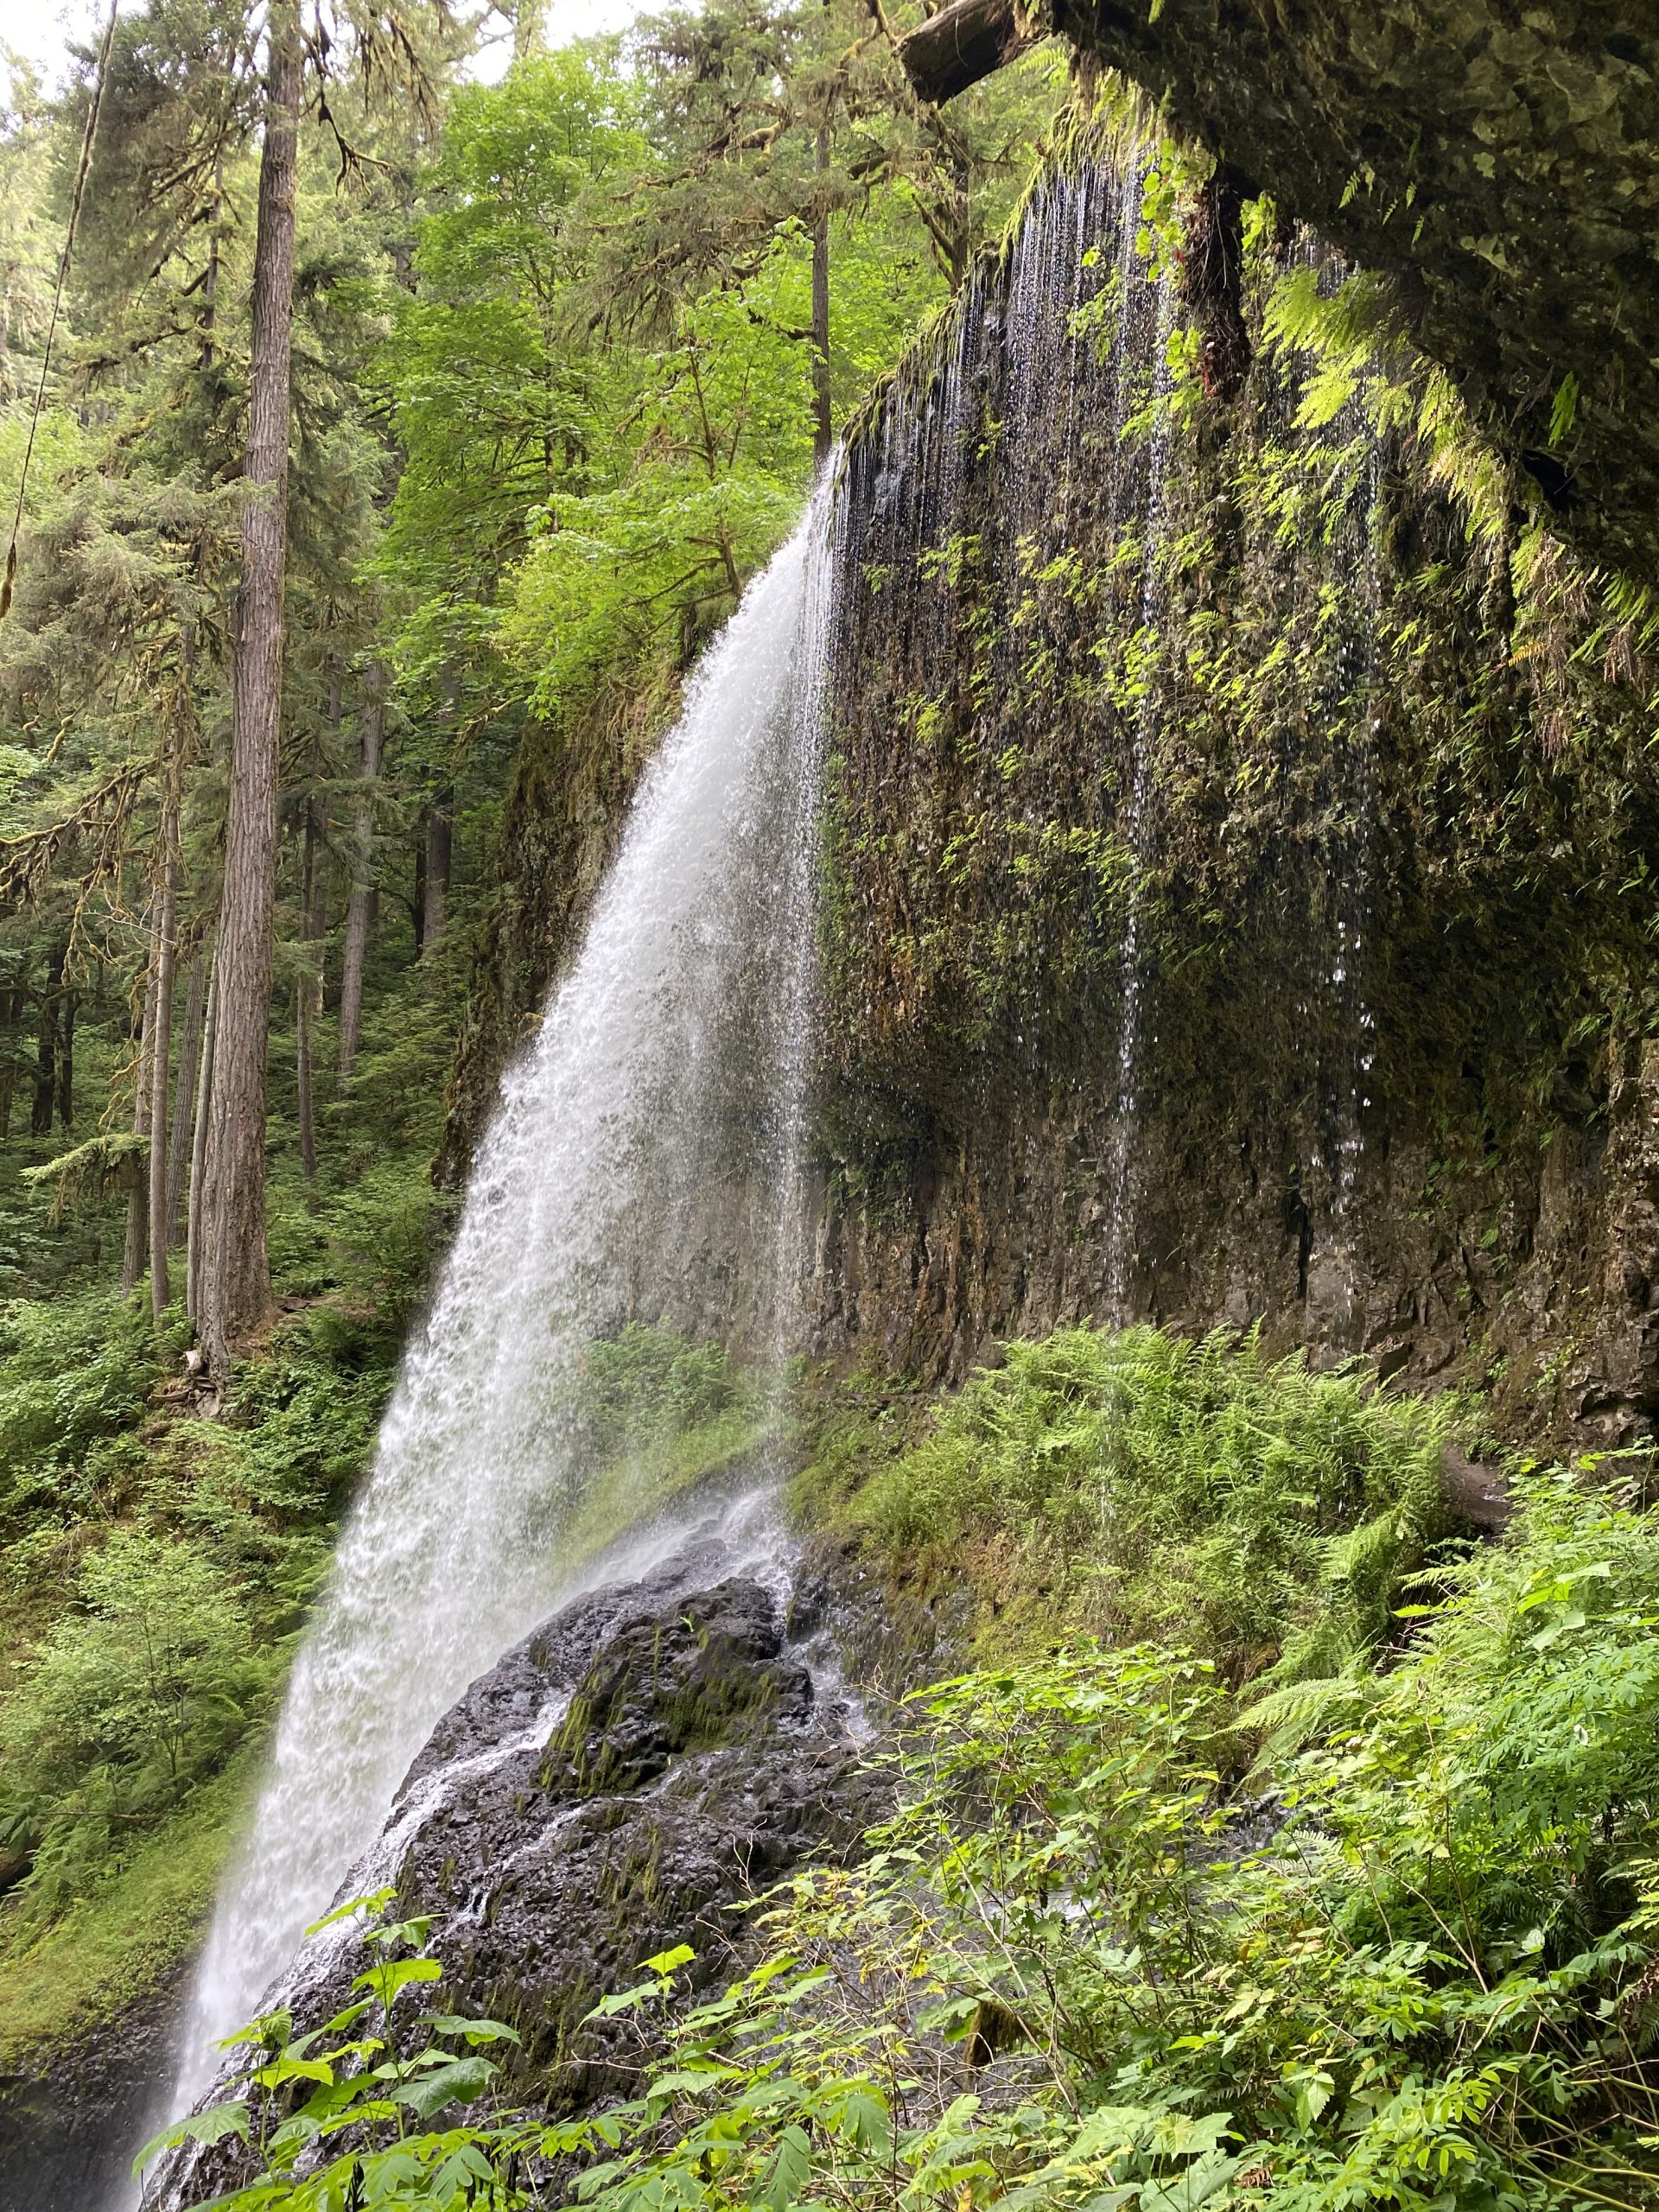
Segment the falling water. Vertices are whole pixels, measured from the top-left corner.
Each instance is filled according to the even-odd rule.
[[[1337,518],[1333,550],[1341,601],[1333,676],[1335,725],[1332,768],[1336,816],[1332,860],[1333,955],[1329,985],[1339,1026],[1335,1064],[1327,1082],[1333,1095],[1331,1185],[1330,1319],[1338,1344],[1347,1344],[1360,1321],[1355,1197],[1364,1144],[1363,1122],[1375,1057],[1375,1017],[1365,995],[1364,965],[1371,902],[1370,866],[1379,591],[1375,543],[1382,448],[1357,400],[1345,409],[1340,423],[1363,453],[1363,467]]]
[[[197,1980],[185,2044],[181,2098],[194,2097],[212,2074],[210,2043],[241,2024],[382,1823],[400,1780],[441,1713],[572,1586],[565,1540],[587,1477],[569,1392],[585,1347],[636,1315],[736,1332],[764,1353],[787,1341],[798,1273],[799,1147],[809,1002],[830,498],[822,489],[807,519],[755,583],[691,680],[682,717],[648,771],[574,968],[556,994],[536,1044],[506,1077],[429,1320],[407,1357],[370,1477],[340,1538],[330,1584],[296,1662],[248,1842],[224,1885]]]
[[[1149,845],[1153,775],[1160,708],[1158,662],[1166,601],[1164,505],[1171,430],[1166,415],[1160,409],[1153,426],[1144,515],[1144,547],[1139,629],[1143,663],[1132,744],[1124,832],[1130,872],[1121,962],[1122,989],[1106,1250],[1107,1294],[1110,1310],[1119,1319],[1127,1320],[1134,1206],[1133,1169],[1138,1115],[1143,987],[1141,947]],[[1173,288],[1166,275],[1159,288],[1154,401],[1162,398],[1169,387],[1166,353],[1173,310]]]
[[[1324,1218],[1306,1261],[1306,1288],[1311,1330],[1333,1351],[1359,1349],[1363,1335],[1357,1196],[1376,1054],[1376,1016],[1367,995],[1366,969],[1375,888],[1372,870],[1381,592],[1376,544],[1382,445],[1361,389],[1329,421],[1294,428],[1305,391],[1305,368],[1293,364],[1280,378],[1287,429],[1319,474],[1321,524],[1299,543],[1295,581],[1306,622],[1326,637],[1319,696],[1324,715],[1324,914],[1320,937],[1327,948],[1323,972],[1313,979],[1325,1016],[1313,1024],[1320,1042],[1316,1072],[1319,1120],[1309,1159],[1311,1194]],[[1292,261],[1314,271],[1320,292],[1328,296],[1352,276],[1352,266],[1304,226],[1292,244]]]

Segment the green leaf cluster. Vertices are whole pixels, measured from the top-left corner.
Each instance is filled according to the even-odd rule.
[[[1330,1675],[1386,1637],[1399,1576],[1416,1567],[1449,1525],[1439,1499],[1442,1451],[1461,1414],[1454,1399],[1426,1400],[1375,1390],[1363,1365],[1316,1373],[1301,1353],[1272,1359],[1256,1335],[1217,1332],[1195,1341],[1150,1328],[1077,1329],[1005,1346],[1000,1365],[979,1370],[896,1452],[850,1445],[852,1490],[838,1503],[810,1468],[803,1485],[810,1509],[861,1533],[891,1573],[955,1575],[976,1559],[988,1584],[1005,1593],[1044,1591],[1034,1631],[1055,1613],[1121,1637],[1179,1636],[1238,1675],[1273,1665],[1281,1679]]]
[[[1659,1753],[1650,1720],[1659,1680],[1659,1518],[1558,1471],[1517,1478],[1520,1515],[1510,1536],[1448,1570],[1444,1599],[1388,1663],[1359,1673],[1312,1744],[1273,1763],[1265,1796],[1226,1780],[1257,1734],[1248,1692],[1230,1692],[1209,1662],[1171,1644],[1108,1649],[1084,1640],[1030,1663],[968,1675],[918,1695],[897,1773],[899,1802],[858,1866],[804,1871],[766,1904],[753,1968],[715,1999],[676,2012],[677,1953],[647,1963],[650,1979],[605,2005],[668,2041],[638,2097],[552,2129],[523,2113],[359,2155],[305,2178],[273,2174],[229,2202],[239,2209],[447,2202],[435,2178],[465,2147],[484,2204],[580,2204],[598,2212],[785,2212],[799,2205],[868,2212],[1078,2207],[1078,2212],[1517,2212],[1646,2205],[1659,2178],[1659,2093],[1651,2059],[1659,1993]]]

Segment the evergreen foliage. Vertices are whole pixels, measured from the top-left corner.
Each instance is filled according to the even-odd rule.
[[[212,1266],[194,1227],[225,1035],[213,982],[226,896],[228,792],[238,772],[237,615],[250,506],[242,478],[256,407],[251,327],[276,33],[237,0],[148,0],[53,105],[19,72],[0,126],[0,496],[22,499],[16,594],[0,626],[0,2007],[39,2031],[41,1961],[55,1960],[65,2027],[156,1967],[137,1930],[111,1931],[169,1834],[198,1871],[221,1848],[240,1749],[256,1745],[442,1240],[446,1213],[428,1178],[475,947],[497,900],[494,854],[503,796],[543,753],[600,728],[626,782],[656,735],[691,655],[794,519],[814,466],[813,224],[830,226],[834,399],[843,414],[948,286],[914,150],[939,135],[913,111],[886,38],[846,6],[752,10],[735,43],[718,11],[549,53],[528,29],[500,84],[466,81],[470,27],[435,8],[337,10],[301,56],[278,805],[264,1222],[273,1302],[210,1392],[185,1364]],[[753,1449],[761,1412],[719,1355],[647,1329],[600,1353],[578,1393],[601,1469],[582,1540],[607,1541],[645,1486],[664,1496]],[[1000,221],[1051,99],[1046,70],[986,96],[950,161],[972,239]],[[73,175],[95,95],[99,124],[39,422],[33,408]],[[727,111],[767,123],[764,146],[716,143]],[[151,1675],[118,1680],[124,1640],[153,1655]],[[152,1249],[149,1319],[130,1297]]]
[[[862,1480],[840,1513],[907,1573],[954,1573],[967,1553],[1015,1554],[999,1573],[1017,1584],[1047,1583],[1047,1598],[1116,1637],[1179,1636],[1236,1674],[1274,1663],[1285,1676],[1327,1675],[1385,1637],[1390,1593],[1449,1524],[1440,1498],[1442,1448],[1459,1414],[1454,1402],[1389,1396],[1371,1388],[1365,1370],[1313,1374],[1301,1354],[1271,1361],[1256,1339],[1218,1332],[1197,1343],[1140,1327],[1119,1332],[1082,1328],[1007,1347],[1004,1365],[976,1373],[913,1443],[871,1472],[866,1454],[853,1459]],[[807,1470],[806,1497],[834,1497],[835,1470]],[[845,1468],[850,1440],[840,1436],[835,1454]]]
[[[542,51],[526,19],[500,83],[465,75],[475,23],[364,6],[157,0],[118,19],[103,84],[46,103],[22,72],[0,115],[0,496],[21,516],[16,596],[0,620],[0,2063],[9,2068],[143,1995],[187,1950],[442,1244],[429,1162],[480,1001],[508,998],[515,902],[535,903],[500,861],[526,812],[578,825],[590,861],[701,645],[788,531],[825,451],[993,254],[1056,105],[1052,54],[1039,51],[950,110],[918,106],[880,0],[706,0],[626,38]],[[1533,1473],[1516,1531],[1473,1552],[1440,1503],[1441,1452],[1465,1409],[1389,1395],[1364,1370],[1316,1374],[1254,1339],[1075,1328],[1007,1353],[933,1413],[875,1389],[832,1392],[798,1495],[896,1587],[964,1580],[993,1618],[976,1623],[982,1661],[915,1702],[897,1759],[900,1807],[852,1872],[817,1870],[767,1902],[742,1982],[690,2009],[671,1953],[604,2006],[667,2028],[671,2054],[621,2107],[555,2127],[496,2109],[492,2048],[508,2031],[436,2011],[421,1924],[366,1900],[362,2003],[299,2042],[279,2016],[240,2037],[234,2093],[172,2139],[244,2136],[270,2171],[230,2202],[354,2212],[364,2204],[1084,2211],[1645,2204],[1656,2180],[1654,2018],[1659,1522],[1586,1482]],[[1149,550],[1120,514],[1091,570],[965,530],[927,565],[958,594],[964,693],[1007,721],[996,745],[950,726],[950,703],[916,689],[876,703],[941,801],[861,824],[856,804],[894,786],[872,773],[831,823],[831,1015],[856,1004],[893,1097],[1026,1024],[1043,978],[1056,1032],[1091,1010],[1090,953],[1120,939],[1133,867],[1104,817],[1067,817],[1040,733],[1072,757],[1088,714],[1122,731],[1179,664],[1184,715],[1161,732],[1168,833],[1147,872],[1147,937],[1190,925],[1184,988],[1223,973],[1249,895],[1280,885],[1274,787],[1287,693],[1337,696],[1342,575],[1224,609],[1205,595],[1247,540],[1267,573],[1350,516],[1376,430],[1446,498],[1426,516],[1391,479],[1377,509],[1395,564],[1376,650],[1406,708],[1411,802],[1448,877],[1484,886],[1495,859],[1518,871],[1528,944],[1575,954],[1596,917],[1599,965],[1529,1031],[1519,1082],[1549,1081],[1561,1040],[1647,1018],[1653,613],[1640,594],[1578,570],[1412,354],[1383,287],[1283,267],[1271,209],[1253,202],[1245,240],[1270,435],[1220,459],[1195,335],[1178,331],[1165,384],[1131,395],[1127,443],[1192,429],[1192,526],[1155,550],[1171,608],[1167,637],[1141,623]],[[272,855],[245,914],[274,985],[243,1005],[240,1059],[270,1111],[251,1219],[271,1300],[248,1314],[208,1389],[188,1359],[205,1312],[202,1139],[216,1063],[247,563],[259,524],[284,547]],[[597,1552],[648,1503],[738,1472],[779,1432],[776,1408],[721,1348],[637,1324],[588,1359],[569,1408],[595,1475],[571,1538]],[[259,187],[277,112],[275,25],[308,91],[298,129],[290,372],[263,429],[279,512],[245,480],[258,404]],[[1174,273],[1196,171],[1166,149],[1147,171],[1143,270]],[[1426,635],[1462,636],[1502,600],[1499,662],[1436,687]],[[41,380],[82,132],[96,92],[92,181]],[[1296,836],[1320,870],[1344,827],[1327,786],[1300,793]],[[561,846],[559,950],[581,912],[580,870]],[[1571,448],[1576,390],[1554,395],[1551,447]],[[879,855],[887,906],[849,889]]]

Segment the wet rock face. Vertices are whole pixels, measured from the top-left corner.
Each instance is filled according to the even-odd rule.
[[[346,1880],[342,1897],[394,1882],[399,1914],[431,1916],[430,1953],[443,1964],[444,1982],[408,1993],[410,2012],[428,2005],[503,2019],[524,2038],[505,2089],[565,2113],[625,2091],[639,2057],[636,2030],[586,2019],[599,1996],[638,1982],[644,1959],[684,1943],[696,1951],[693,1987],[727,1978],[742,1958],[747,1923],[733,1910],[812,1853],[850,1850],[874,1815],[873,1783],[859,1771],[851,1705],[816,1678],[815,1646],[787,1624],[786,1593],[746,1575],[701,1585],[724,1563],[714,1548],[694,1546],[646,1580],[581,1598],[505,1656],[444,1716],[406,1778],[379,1844]],[[298,2033],[344,2008],[365,1955],[349,1930],[314,1938],[271,2002],[289,2007]],[[235,2180],[234,2150],[194,2162],[191,2191]]]
[[[1496,442],[1529,469],[1560,531],[1593,559],[1611,561],[1651,581],[1659,572],[1659,33],[1651,11],[1606,0],[1307,0],[1269,9],[1249,0],[1171,0],[1154,9],[1118,0],[1052,0],[1053,22],[1075,43],[1150,90],[1176,124],[1362,261],[1400,276],[1402,302],[1418,345],[1448,368]],[[1552,445],[1551,407],[1569,373],[1581,394],[1571,432]]]
[[[848,459],[840,634],[830,721],[812,1351],[933,1383],[956,1382],[999,1340],[1080,1321],[1154,1320],[1186,1332],[1261,1323],[1275,1348],[1374,1356],[1398,1388],[1481,1389],[1503,1433],[1533,1448],[1586,1450],[1640,1442],[1659,1429],[1659,1049],[1652,1035],[1653,953],[1631,931],[1630,893],[1659,836],[1659,797],[1626,681],[1582,640],[1572,678],[1546,669],[1551,639],[1581,638],[1546,570],[1516,586],[1505,555],[1478,549],[1412,448],[1316,406],[1299,349],[1262,345],[1224,404],[1224,346],[1168,438],[1141,433],[1173,304],[1138,256],[1139,185],[1103,156],[1033,194],[1016,251],[967,287],[946,346],[892,390]],[[1230,282],[1227,208],[1211,206],[1214,249],[1182,272],[1191,303],[1211,313]],[[1265,256],[1253,286],[1303,263],[1326,288],[1343,276],[1307,238]],[[1168,1],[1155,29],[1204,17],[1205,37],[1243,11]],[[1261,333],[1267,294],[1243,302]]]
[[[435,1916],[434,1949],[447,1968],[447,2002],[508,2021],[524,2037],[524,2071],[554,2106],[569,2109],[620,2085],[607,2065],[613,2038],[583,2018],[601,1993],[629,1985],[644,1958],[684,1942],[698,1952],[696,1979],[709,1981],[734,1966],[743,1928],[729,1910],[819,1847],[846,1847],[859,1832],[864,1798],[853,1777],[854,1748],[834,1715],[820,1714],[810,1670],[786,1649],[779,1600],[754,1581],[738,1580],[663,1604],[645,1592],[614,1613],[560,1711],[461,1787],[442,1788],[409,1840],[399,1870],[400,1903]],[[462,1770],[501,1744],[473,1725],[480,1707],[522,1712],[526,1674],[540,1670],[543,1697],[562,1704],[550,1658],[589,1624],[591,1610],[578,1606],[542,1644],[532,1639],[468,1694],[472,1713],[450,1718]],[[508,1700],[498,1697],[503,1674],[516,1686]]]
[[[1613,1078],[1588,1129],[1541,1117],[1485,1159],[1436,1174],[1436,1131],[1401,1106],[1377,1120],[1353,1174],[1347,1217],[1334,1219],[1305,1172],[1308,1141],[1288,1110],[1240,1128],[1218,1087],[1152,1098],[1143,1109],[1133,1161],[1128,1314],[1190,1332],[1260,1323],[1274,1348],[1308,1347],[1317,1364],[1364,1351],[1398,1388],[1484,1388],[1493,1423],[1516,1440],[1561,1451],[1604,1451],[1643,1444],[1659,1429],[1659,1047],[1643,1039],[1609,1054]],[[1109,1313],[1106,1285],[1116,1231],[1109,1203],[1091,1185],[1112,1139],[1112,1122],[1085,1099],[1034,1096],[1019,1113],[972,1128],[944,1158],[922,1155],[906,1183],[894,1179],[870,1197],[826,1202],[813,1285],[818,1345],[838,1357],[849,1345],[895,1370],[953,1384],[1002,1337],[1035,1335]]]
[[[171,2030],[179,1990],[170,1983],[157,1988],[60,2051],[38,2073],[0,2078],[0,2212],[97,2212],[124,2177],[132,2151],[162,2120],[158,2114],[176,2070]]]

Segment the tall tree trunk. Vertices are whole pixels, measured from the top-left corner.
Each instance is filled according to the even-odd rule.
[[[149,1133],[153,1082],[152,1057],[156,1046],[162,921],[162,897],[152,896],[149,954],[134,1073],[133,1134],[141,1136]],[[135,1173],[129,1193],[122,1278],[123,1292],[134,1290],[144,1268],[148,1215],[148,1178]]]
[[[67,945],[59,945],[48,955],[48,973],[40,1000],[35,1090],[30,1123],[31,1134],[37,1136],[50,1135],[57,1092],[57,1061],[58,1025],[63,969],[67,957]]]
[[[153,1321],[159,1326],[170,1296],[168,1256],[167,1175],[168,1161],[168,1102],[175,951],[178,863],[169,855],[165,865],[160,894],[159,941],[157,952],[155,1019],[150,1055],[149,1152],[148,1185],[151,1304]],[[168,814],[166,842],[170,845],[172,823]]]
[[[17,1041],[24,1005],[23,994],[20,988],[11,988],[0,991],[0,1142],[10,1137],[17,1062]]]
[[[200,366],[205,370],[213,366],[216,346],[215,321],[220,271],[220,240],[224,201],[224,163],[222,152],[216,157],[213,190],[207,211],[208,257],[200,294]]]
[[[245,520],[233,671],[232,741],[217,978],[219,1012],[204,1194],[207,1200],[199,1289],[202,1334],[209,1371],[218,1382],[228,1379],[235,1343],[262,1315],[270,1295],[265,1223],[266,1077],[279,784],[289,417],[290,323],[294,277],[296,137],[302,84],[299,0],[270,0],[267,13],[267,82],[252,289],[246,474],[251,493]]]
[[[435,797],[427,814],[421,949],[423,957],[435,948],[443,931],[453,859],[454,786],[445,785]]]
[[[384,672],[377,664],[368,672],[368,696],[359,722],[361,788],[354,806],[353,880],[346,926],[340,988],[339,1052],[339,1075],[343,1085],[352,1076],[359,1040],[364,976],[374,907],[373,855],[375,798],[385,728]]]
[[[315,1210],[316,1155],[312,1077],[312,1027],[315,1001],[319,995],[312,963],[316,954],[314,902],[314,887],[316,861],[315,815],[308,801],[304,830],[302,892],[302,965],[296,991],[296,1076],[298,1128],[308,1206]]]
[[[188,1198],[186,1240],[187,1309],[189,1319],[200,1328],[201,1255],[205,1233],[206,1161],[209,1107],[214,1064],[218,1007],[218,966],[215,949],[207,956],[207,983],[200,1065],[197,1088]]]
[[[194,1147],[195,1124],[195,1093],[206,1001],[207,965],[205,949],[199,944],[189,962],[168,1136],[165,1198],[166,1237],[170,1249],[181,1243],[186,1174]]]
[[[815,461],[820,467],[826,461],[833,447],[833,422],[830,367],[830,233],[828,205],[820,211],[813,228],[811,276],[812,370]],[[818,129],[815,164],[820,177],[827,172],[830,165],[830,132],[827,124]]]
[[[65,985],[60,990],[59,1002],[56,1090],[59,1127],[66,1132],[73,1128],[73,1119],[74,1040],[79,994],[73,988]]]
[[[416,959],[423,955],[426,914],[426,892],[425,884],[429,838],[426,823],[423,820],[418,841],[414,852],[414,889],[410,908]]]

